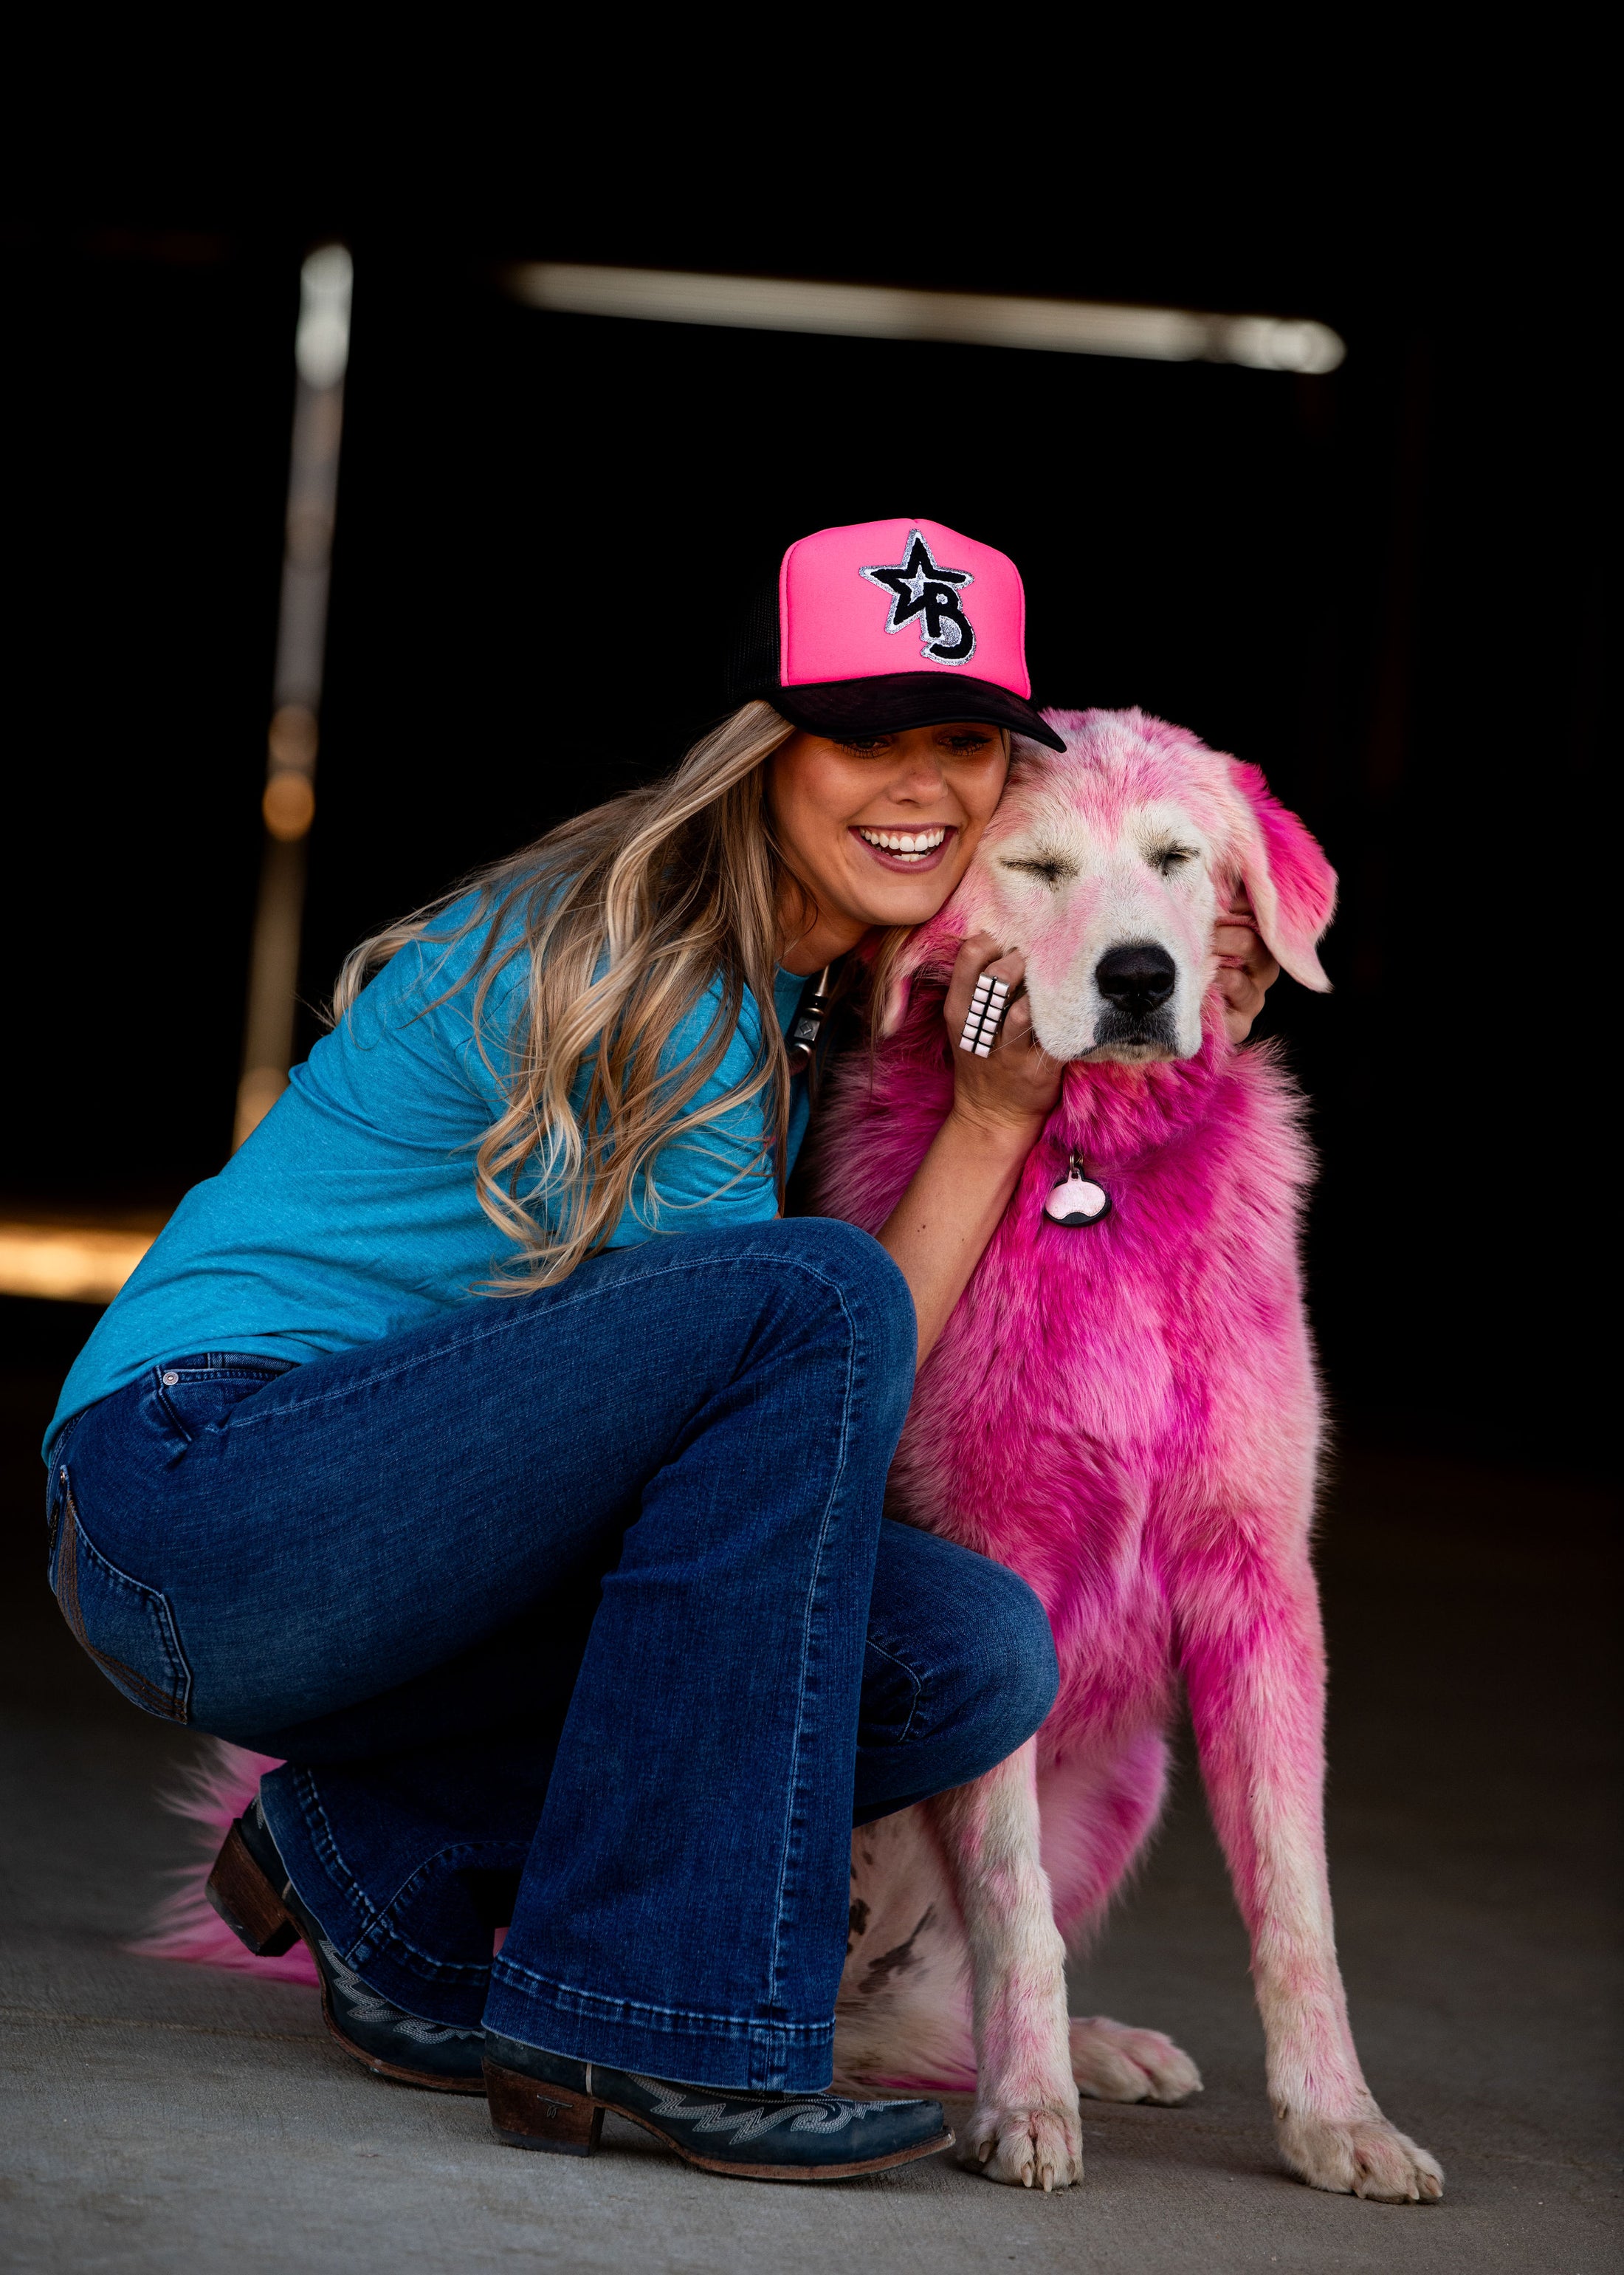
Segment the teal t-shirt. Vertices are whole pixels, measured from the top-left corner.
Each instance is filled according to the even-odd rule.
[[[481,1021],[488,1065],[473,1032],[471,968],[484,938],[478,929],[448,948],[442,940],[403,948],[361,994],[349,1016],[292,1071],[288,1090],[223,1171],[192,1190],[103,1316],[68,1374],[46,1441],[75,1413],[133,1380],[146,1367],[178,1356],[220,1349],[300,1362],[401,1333],[468,1301],[520,1254],[480,1208],[473,1177],[478,1145],[504,1107],[499,1074],[515,992],[528,983],[526,958],[513,957],[487,991]],[[773,1219],[778,1205],[768,1129],[769,1091],[661,1150],[653,1161],[653,1193],[640,1178],[607,1244],[618,1249],[661,1236]],[[759,1034],[759,1009],[749,994],[720,1066],[692,1104],[714,1100],[747,1075]],[[674,1032],[661,1065],[674,1067],[704,1040],[721,999],[720,980]],[[807,982],[781,970],[774,984],[774,1015],[787,1032]],[[792,1084],[786,1175],[808,1125],[806,1085]],[[533,1213],[548,1214],[544,1178],[525,1191]],[[436,928],[442,933],[472,912],[472,899],[455,905]]]

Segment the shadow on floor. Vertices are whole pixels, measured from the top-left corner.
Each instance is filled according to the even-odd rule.
[[[1178,2112],[1084,2105],[1085,2187],[1052,2201],[998,2189],[938,2159],[882,2180],[818,2189],[728,2184],[688,2172],[616,2120],[595,2161],[522,2157],[491,2143],[481,2105],[387,2087],[351,2066],[322,2035],[313,1992],[130,1957],[124,1942],[140,1929],[186,1834],[157,1804],[198,1742],[125,1706],[72,1644],[43,1588],[39,1440],[55,1377],[4,1379],[0,1483],[0,1772],[4,1826],[0,2227],[7,2268],[58,2275],[510,2268],[747,2275],[830,2269],[938,2275],[1008,2265],[1101,2275],[1219,2275],[1250,2269],[1585,2275],[1618,2265],[1616,1738],[1606,1507],[1592,1487],[1418,1456],[1350,1450],[1341,1462],[1321,1540],[1332,1664],[1330,1842],[1341,1950],[1363,2063],[1386,2113],[1440,2156],[1450,2191],[1437,2208],[1386,2208],[1312,2194],[1275,2166],[1243,1936],[1189,1768],[1151,1864],[1076,1981],[1073,2008],[1167,2029],[1198,2058],[1207,2091]]]

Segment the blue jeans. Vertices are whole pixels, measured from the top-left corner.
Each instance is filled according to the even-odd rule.
[[[593,1259],[557,1289],[468,1304],[403,1334],[295,1367],[214,1352],[158,1367],[68,1425],[50,1451],[51,1582],[78,1638],[134,1704],[286,1759],[261,1795],[292,1883],[341,1955],[385,1997],[433,2021],[489,2027],[557,2052],[698,2083],[751,2090],[818,2090],[830,2076],[834,2002],[846,1946],[850,1827],[978,1775],[1025,1741],[1053,1703],[1057,1672],[1046,1618],[1021,1579],[965,1549],[881,1518],[884,1481],[912,1389],[915,1327],[907,1285],[876,1243],[844,1224],[812,1218],[657,1241]],[[491,1926],[511,1907],[511,1927],[494,1964]]]

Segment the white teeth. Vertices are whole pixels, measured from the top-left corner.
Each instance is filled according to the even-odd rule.
[[[945,826],[911,833],[868,828],[859,826],[858,834],[871,844],[903,858],[918,858],[940,847],[948,834]]]

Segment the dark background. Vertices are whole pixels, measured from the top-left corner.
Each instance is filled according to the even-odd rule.
[[[633,776],[669,765],[717,709],[720,651],[740,597],[789,538],[820,525],[918,511],[1008,548],[1026,574],[1039,700],[1147,707],[1258,763],[1324,842],[1344,881],[1324,1000],[1280,983],[1266,1014],[1312,1095],[1324,1167],[1310,1244],[1314,1311],[1337,1411],[1350,1432],[1567,1467],[1598,1456],[1606,1200],[1599,1066],[1613,1018],[1585,924],[1614,873],[1600,800],[1600,371],[1572,292],[1575,232],[1484,197],[1313,204],[1288,189],[1243,213],[1194,194],[1175,222],[1116,208],[1079,227],[1082,191],[1045,176],[1012,185],[998,227],[881,229],[855,207],[774,213],[743,195],[502,201],[454,223],[336,192],[253,214],[200,195],[107,192],[94,211],[15,219],[0,245],[20,344],[9,359],[11,886],[20,900],[0,1195],[23,1206],[160,1208],[220,1165],[229,1145],[260,828],[300,255],[340,234],[356,256],[355,310],[303,992],[318,1004],[345,949],[369,929]],[[583,259],[1074,295],[1322,318],[1346,337],[1348,359],[1333,377],[597,321],[527,311],[498,289],[507,257]],[[90,1322],[77,1307],[10,1304],[5,1331],[39,1362],[64,1363]]]

